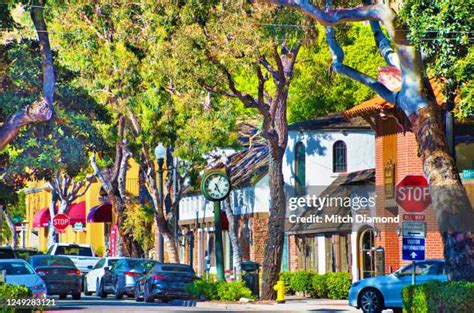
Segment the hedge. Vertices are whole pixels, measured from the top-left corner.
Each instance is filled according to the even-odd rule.
[[[32,293],[27,287],[9,284],[7,283],[0,283],[0,312],[5,313],[16,312],[15,308],[10,307],[6,307],[6,303],[7,303],[6,299],[12,299],[25,298],[30,297]],[[23,310],[30,312],[33,310]]]
[[[229,282],[217,281],[197,280],[192,284],[188,286],[188,291],[192,294],[194,298],[207,300],[214,301],[237,301],[241,298],[253,299],[252,293],[250,289],[246,287],[245,283],[242,280]]]
[[[348,299],[348,292],[352,282],[350,273],[332,272],[321,275],[315,272],[309,271],[298,271],[294,272],[280,272],[280,279],[285,282],[287,294],[291,294],[295,292],[301,292],[314,298],[344,299]]]
[[[472,313],[474,309],[474,283],[470,282],[456,281],[446,282],[430,281],[423,284],[404,287],[402,292],[404,313],[429,313],[433,312],[442,313]]]

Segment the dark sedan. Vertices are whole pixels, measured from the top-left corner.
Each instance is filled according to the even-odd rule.
[[[190,293],[187,290],[187,286],[197,278],[193,269],[191,266],[183,264],[169,263],[158,263],[147,273],[142,277],[137,280],[135,295],[135,300],[138,301],[154,302],[156,298],[164,302],[168,302],[174,299],[188,299],[192,297]]]
[[[99,285],[98,295],[102,298],[106,298],[108,294],[114,294],[116,299],[122,299],[124,295],[130,296],[134,296],[136,280],[142,276],[158,262],[148,259],[128,258],[124,258],[115,263],[112,268],[104,267],[105,272]]]
[[[80,271],[76,268],[74,264],[69,258],[62,256],[40,255],[36,255],[29,258],[29,262],[31,265],[46,283],[48,295],[59,295],[59,299],[65,299],[69,293],[73,299],[78,300],[81,298],[82,282],[82,276]]]

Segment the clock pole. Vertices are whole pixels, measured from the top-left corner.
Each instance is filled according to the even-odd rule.
[[[223,246],[222,240],[221,217],[220,219],[221,207],[221,201],[214,201],[214,215],[215,237],[215,255],[216,259],[217,279],[219,281],[225,281],[224,270]]]

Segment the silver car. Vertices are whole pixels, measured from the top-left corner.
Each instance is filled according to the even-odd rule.
[[[378,313],[385,309],[391,308],[396,312],[401,312],[402,308],[402,288],[412,284],[413,274],[415,274],[415,283],[420,284],[432,280],[447,281],[448,279],[445,269],[445,264],[443,260],[427,260],[423,261],[415,262],[415,267],[413,267],[413,263],[402,268],[392,274],[364,279],[353,283],[349,291],[349,305],[362,309],[363,312],[372,313]]]
[[[5,275],[5,282],[10,284],[17,285],[22,285],[28,288],[32,291],[33,297],[40,298],[45,298],[47,293],[47,288],[45,283],[42,279],[27,262],[21,259],[0,259],[0,272],[3,272]]]

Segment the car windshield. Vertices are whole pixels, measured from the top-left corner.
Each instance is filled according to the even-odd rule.
[[[27,261],[28,261],[31,256],[41,254],[40,252],[33,250],[16,250],[15,252],[18,257],[19,258],[23,259]]]
[[[440,262],[425,262],[423,263],[416,263],[415,271],[415,275],[439,275],[443,274],[444,270],[444,263]],[[411,275],[413,274],[413,264],[411,264],[399,270],[398,273],[400,276]]]
[[[18,262],[12,261],[14,262],[1,262],[0,265],[0,271],[6,271],[6,275],[28,275],[33,274],[35,273],[33,269],[27,263],[23,262]]]
[[[134,259],[129,259],[128,261],[127,259],[127,264],[130,269],[139,268],[144,268],[148,265],[146,265],[149,261],[150,260]]]
[[[110,259],[108,260],[108,264],[107,266],[111,267],[115,265],[119,260],[120,259]]]
[[[54,266],[62,266],[75,267],[74,263],[68,258],[67,257],[53,256],[39,256],[37,257],[32,257],[32,263],[35,267]]]
[[[6,248],[0,248],[0,259],[11,259],[15,258],[15,255],[12,249]]]
[[[70,246],[58,246],[55,254],[60,255],[64,255],[83,256],[91,256],[92,258],[92,251],[90,247]]]

